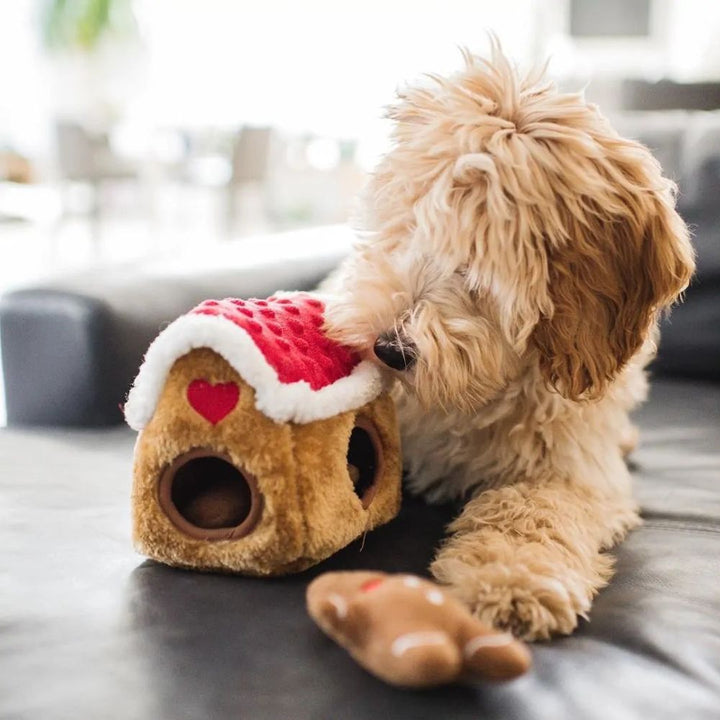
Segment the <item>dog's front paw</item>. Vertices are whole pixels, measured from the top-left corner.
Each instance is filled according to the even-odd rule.
[[[467,564],[459,560],[442,559],[435,562],[431,568],[438,582],[450,585],[455,596],[467,605],[480,621],[501,630],[509,631],[517,637],[528,641],[546,639],[555,634],[569,634],[576,628],[579,617],[587,617],[595,588],[578,574],[565,567],[551,568],[544,567],[535,569],[522,564],[512,565],[493,563],[477,566]]]
[[[554,634],[569,634],[576,628],[579,614],[585,614],[589,606],[589,602],[581,607],[574,603],[560,581],[545,576],[528,574],[520,583],[501,584],[489,578],[484,581],[478,578],[474,596],[468,599],[469,604],[478,619],[499,629],[507,630],[517,637],[529,640],[537,640],[546,639]]]

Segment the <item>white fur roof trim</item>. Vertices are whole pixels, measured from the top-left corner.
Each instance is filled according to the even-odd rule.
[[[318,390],[313,390],[307,382],[281,383],[277,374],[246,331],[223,317],[189,313],[172,322],[151,344],[128,396],[124,411],[127,424],[136,431],[142,430],[152,417],[169,372],[175,361],[192,350],[205,347],[213,350],[222,356],[256,392],[256,408],[275,421],[305,423],[323,419],[360,407],[376,398],[384,390],[384,383],[380,370],[369,361],[361,361],[350,374]]]

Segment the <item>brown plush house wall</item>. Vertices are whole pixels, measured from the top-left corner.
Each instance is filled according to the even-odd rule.
[[[255,391],[219,353],[200,347],[177,359],[171,368],[150,421],[141,432],[136,449],[132,502],[135,545],[142,553],[167,564],[189,568],[239,572],[252,575],[272,575],[302,570],[332,554],[366,531],[390,520],[399,510],[401,465],[399,441],[392,400],[384,393],[362,407],[308,423],[276,422],[257,410]],[[196,411],[188,401],[188,386],[199,377],[212,385],[235,383],[239,389],[237,405],[215,425]]]

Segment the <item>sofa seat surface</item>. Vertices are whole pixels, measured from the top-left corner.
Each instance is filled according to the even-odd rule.
[[[636,483],[645,521],[616,551],[617,575],[598,597],[590,617],[573,636],[534,645],[534,667],[526,677],[504,685],[477,683],[426,691],[405,691],[388,687],[367,674],[316,629],[304,612],[304,592],[308,581],[323,569],[344,567],[423,572],[454,510],[407,499],[400,517],[311,571],[283,579],[253,579],[174,570],[143,559],[133,552],[130,539],[129,502],[133,434],[126,429],[61,431],[5,429],[0,435],[0,719],[11,720],[74,718],[141,720],[224,719],[377,719],[500,718],[690,720],[720,717],[720,386],[665,380],[654,382],[651,399],[637,414],[643,437],[634,457]]]

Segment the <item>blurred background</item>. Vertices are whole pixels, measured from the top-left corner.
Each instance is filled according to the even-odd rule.
[[[18,421],[53,423],[66,404],[71,368],[80,378],[80,366],[105,348],[115,343],[127,357],[121,362],[117,351],[105,349],[106,361],[116,375],[116,397],[122,397],[145,347],[163,323],[206,296],[266,292],[265,286],[299,285],[300,263],[331,251],[336,253],[326,264],[314,263],[315,276],[328,270],[351,245],[347,225],[369,172],[386,149],[389,125],[382,119],[396,89],[424,72],[448,73],[461,65],[459,45],[481,53],[488,50],[488,31],[496,32],[506,51],[522,68],[545,62],[549,58],[549,73],[564,90],[584,90],[622,131],[650,146],[680,188],[680,211],[693,228],[700,269],[672,332],[664,332],[664,369],[715,377],[714,338],[720,332],[720,0],[367,0],[351,4],[331,0],[8,0],[0,3],[0,298],[5,391],[0,385],[0,426],[6,416]],[[74,305],[92,301],[93,311],[114,321],[145,323],[132,342],[116,330],[102,334]],[[293,276],[265,276],[263,285],[239,284],[237,272],[249,273],[259,281],[264,275],[254,267],[273,262]],[[59,317],[82,336],[87,347],[62,330]],[[34,386],[42,376],[59,396],[47,401],[48,390]],[[99,361],[93,365],[101,388],[109,375]],[[115,396],[107,393],[114,418],[119,419]],[[60,337],[67,347],[63,356],[52,337]],[[305,272],[304,281],[310,288],[317,278]]]
[[[399,85],[425,71],[447,71],[459,65],[458,45],[482,52],[487,46],[486,29],[494,30],[512,57],[525,67],[550,57],[550,72],[564,87],[586,90],[616,122],[654,146],[668,173],[680,180],[684,194],[700,193],[698,167],[713,158],[720,101],[720,1],[706,0],[464,0],[339,3],[328,0],[241,2],[234,0],[13,0],[0,6],[0,292],[49,273],[183,253],[268,232],[345,222],[352,214],[356,197],[386,142],[387,129],[381,113]]]

